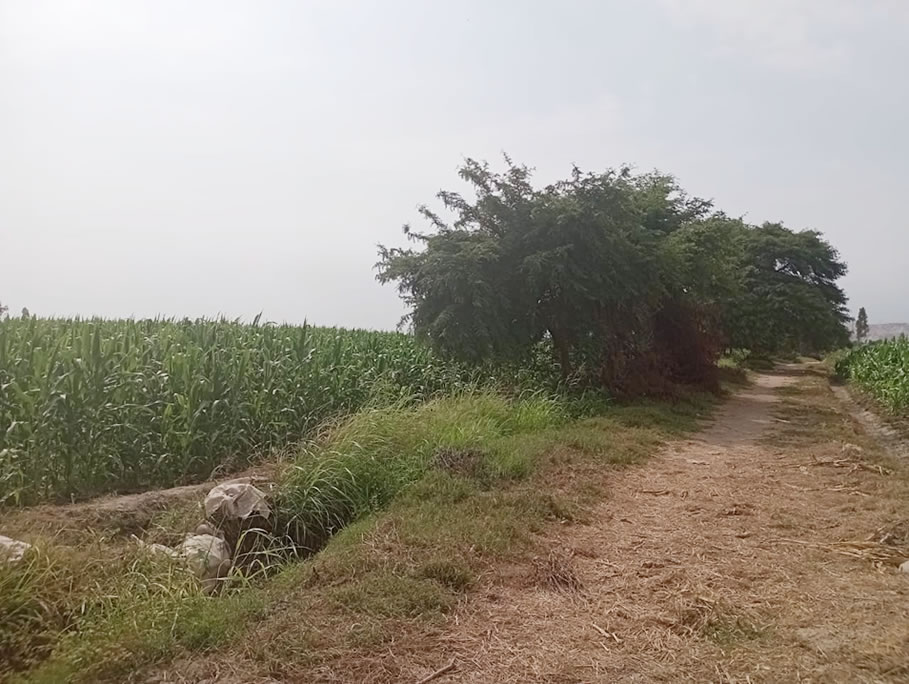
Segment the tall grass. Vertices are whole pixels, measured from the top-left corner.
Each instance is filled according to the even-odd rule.
[[[862,389],[868,392],[892,413],[903,416],[909,415],[909,338],[903,337],[897,339],[870,343],[855,348],[840,356],[836,361],[836,374],[850,380]]]
[[[85,572],[85,558],[62,554],[50,555],[36,551],[23,564],[0,567],[0,614],[10,618],[0,622],[0,680],[11,671],[28,670],[45,660],[24,680],[42,682],[119,680],[131,669],[148,662],[172,657],[178,649],[205,650],[230,638],[261,611],[264,599],[287,595],[285,590],[268,589],[268,582],[247,582],[239,568],[216,600],[199,593],[194,578],[169,559],[152,556],[135,546],[99,558],[91,573]],[[545,446],[556,442],[559,428],[569,419],[561,402],[537,395],[512,400],[494,393],[467,391],[415,405],[368,408],[337,422],[301,451],[280,482],[273,502],[280,519],[298,527],[297,534],[321,543],[348,524],[385,508],[409,488],[424,482],[427,496],[440,497],[436,484],[448,475],[433,460],[439,449],[471,449],[493,461],[502,458],[495,447],[504,439],[549,434]],[[537,458],[541,450],[523,449],[525,458]],[[459,478],[461,488],[474,486],[465,478]]]
[[[506,372],[477,369],[442,361],[410,335],[306,326],[244,324],[222,320],[84,320],[36,319],[0,321],[0,502],[19,504],[176,484],[208,476],[218,466],[241,466],[254,454],[308,437],[315,426],[330,418],[358,410],[379,395],[385,403],[426,398],[476,384],[487,385],[501,381]]]
[[[405,487],[421,478],[433,464],[433,457],[445,449],[484,456],[479,450],[501,438],[516,434],[533,432],[560,425],[567,417],[564,407],[554,400],[538,395],[512,401],[494,393],[464,393],[428,402],[410,411],[394,406],[361,411],[336,427],[327,439],[302,450],[276,492],[276,506],[285,517],[288,533],[298,543],[315,547],[344,526],[363,515],[383,508]],[[493,465],[489,462],[476,464],[481,468]]]

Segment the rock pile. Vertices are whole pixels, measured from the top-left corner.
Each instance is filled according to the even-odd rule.
[[[220,484],[210,490],[204,501],[206,521],[200,524],[193,533],[187,534],[182,543],[173,548],[158,544],[143,544],[146,549],[184,562],[189,570],[199,579],[203,590],[207,593],[214,593],[234,565],[254,551],[258,535],[250,533],[254,531],[269,533],[273,516],[267,494],[246,480],[238,480]]]

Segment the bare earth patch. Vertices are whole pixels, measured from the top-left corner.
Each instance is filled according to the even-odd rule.
[[[571,562],[570,587],[515,582],[512,572],[491,577],[479,598],[469,602],[443,632],[405,667],[395,667],[402,681],[418,681],[433,670],[425,664],[429,652],[440,666],[453,659],[457,665],[440,682],[779,681],[850,682],[908,681],[909,673],[909,576],[897,573],[891,559],[877,565],[861,543],[905,514],[906,479],[832,464],[852,451],[875,448],[836,404],[826,384],[808,376],[802,380],[790,373],[758,376],[756,385],[733,398],[697,439],[673,444],[644,466],[608,475],[602,483],[609,492],[585,525],[553,529],[546,543]],[[798,407],[775,416],[780,390],[798,381],[819,395],[806,402],[822,418],[809,451],[798,435],[786,440],[786,428],[800,420]],[[385,681],[381,660],[408,656],[394,648],[377,658],[374,681]],[[850,434],[858,443],[845,447],[841,436]]]
[[[264,464],[230,476],[195,484],[123,495],[109,495],[83,502],[68,504],[42,504],[18,510],[12,509],[4,514],[3,533],[15,535],[42,534],[51,536],[63,542],[71,541],[77,543],[82,539],[86,530],[101,533],[124,536],[141,533],[149,527],[158,515],[185,507],[198,508],[200,501],[213,486],[226,482],[250,482],[262,485],[273,478],[275,466]]]

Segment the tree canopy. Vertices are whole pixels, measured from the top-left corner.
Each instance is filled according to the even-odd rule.
[[[856,341],[863,342],[867,337],[869,333],[869,323],[867,313],[864,307],[861,307],[858,313],[855,324],[855,333]]]
[[[505,158],[505,170],[494,172],[487,163],[467,159],[459,171],[473,195],[441,190],[437,196],[449,219],[423,205],[419,210],[430,226],[426,232],[403,228],[417,248],[380,247],[379,280],[397,283],[415,333],[428,339],[439,350],[462,359],[521,358],[541,343],[550,345],[565,378],[571,377],[625,391],[658,391],[668,382],[711,382],[717,356],[729,345],[769,353],[787,350],[810,352],[836,347],[846,338],[846,298],[836,281],[847,272],[836,251],[815,231],[793,231],[776,222],[754,227],[714,209],[710,201],[688,195],[672,176],[656,172],[637,175],[626,167],[588,174],[575,167],[567,179],[537,189],[531,184],[532,170]]]

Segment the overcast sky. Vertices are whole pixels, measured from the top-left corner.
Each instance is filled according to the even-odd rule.
[[[854,309],[866,305],[872,322],[909,321],[909,229],[904,208],[909,180],[909,2],[880,0],[658,0],[401,2],[165,0],[55,2],[0,0],[0,302],[46,315],[226,315],[362,327],[393,328],[403,311],[393,288],[374,281],[375,244],[404,242],[399,228],[440,188],[460,189],[454,172],[465,155],[493,160],[506,150],[515,160],[536,167],[540,184],[567,175],[573,163],[591,171],[626,163],[673,173],[691,193],[712,198],[721,209],[755,223],[770,220],[823,231],[851,266],[845,285]]]

